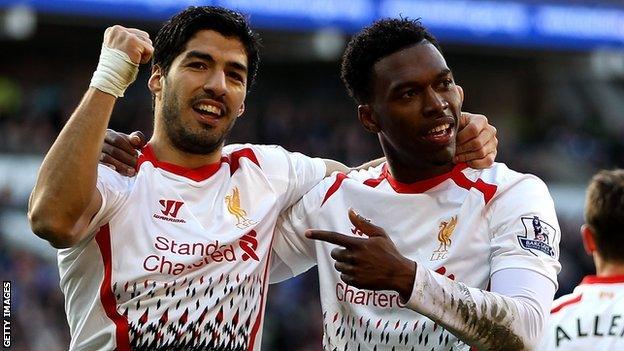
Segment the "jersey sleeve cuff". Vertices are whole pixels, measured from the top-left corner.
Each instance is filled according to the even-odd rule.
[[[401,302],[408,308],[414,310],[424,303],[423,299],[425,298],[424,287],[429,285],[429,283],[433,278],[431,274],[427,268],[417,265],[416,271],[414,279],[414,283],[411,294],[408,301],[404,301],[401,297]]]

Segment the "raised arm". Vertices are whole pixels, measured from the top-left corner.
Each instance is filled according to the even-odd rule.
[[[86,227],[101,205],[101,196],[96,188],[98,162],[105,132],[117,97],[123,96],[124,89],[135,80],[139,63],[146,63],[150,58],[153,50],[148,34],[140,30],[114,26],[106,30],[99,64],[88,90],[47,154],[39,171],[37,182],[30,196],[28,215],[33,232],[56,247],[70,247],[84,237]]]

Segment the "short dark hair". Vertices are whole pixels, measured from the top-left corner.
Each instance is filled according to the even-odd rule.
[[[585,208],[585,218],[586,224],[593,230],[597,250],[601,257],[607,261],[624,262],[624,170],[620,169],[608,171],[604,170],[596,174],[592,179],[589,185],[587,192]]]
[[[425,39],[432,44],[441,52],[438,42],[423,26],[418,19],[414,20],[407,18],[386,18],[375,22],[358,33],[350,40],[342,57],[341,72],[341,77],[351,97],[355,99],[357,103],[362,104],[370,101],[372,92],[372,77],[374,64],[383,58],[401,50],[419,43]]]
[[[251,29],[247,20],[242,14],[221,7],[205,6],[197,7],[191,6],[169,19],[158,32],[154,41],[154,52],[152,65],[157,65],[162,69],[163,74],[167,74],[175,58],[183,52],[188,41],[200,30],[213,30],[227,37],[235,37],[240,40],[246,50],[248,65],[247,90],[251,88],[255,81],[260,59],[259,53],[260,41],[258,34]]]

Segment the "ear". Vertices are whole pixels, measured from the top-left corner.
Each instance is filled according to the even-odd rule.
[[[583,243],[586,253],[593,256],[593,254],[596,250],[596,246],[594,237],[594,233],[590,226],[586,224],[583,224],[581,228],[581,232]]]
[[[239,108],[237,113],[237,117],[241,117],[243,114],[245,110],[245,103],[243,102]]]
[[[153,94],[154,94],[156,98],[160,98],[160,95],[162,91],[163,85],[163,79],[166,77],[162,73],[161,68],[157,65],[153,65],[151,75],[148,81],[148,87]]]
[[[358,117],[360,121],[366,130],[372,133],[379,133],[380,129],[374,117],[374,112],[371,106],[367,104],[363,104],[358,106]]]

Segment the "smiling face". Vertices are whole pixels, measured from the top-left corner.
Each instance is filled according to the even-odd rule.
[[[243,113],[247,84],[247,56],[244,45],[235,37],[226,37],[213,30],[200,30],[187,43],[183,52],[175,58],[165,75],[159,66],[154,66],[149,83],[150,90],[155,94],[155,134],[163,131],[170,143],[179,150],[193,154],[209,154],[220,149],[238,117]]]
[[[359,106],[359,118],[368,130],[379,134],[380,141],[386,154],[404,164],[422,168],[433,166],[437,167],[451,164],[455,151],[455,142],[459,117],[463,100],[463,91],[454,81],[452,74],[440,52],[428,41],[424,40],[419,43],[408,47],[385,57],[374,64],[373,68],[370,103]]]

